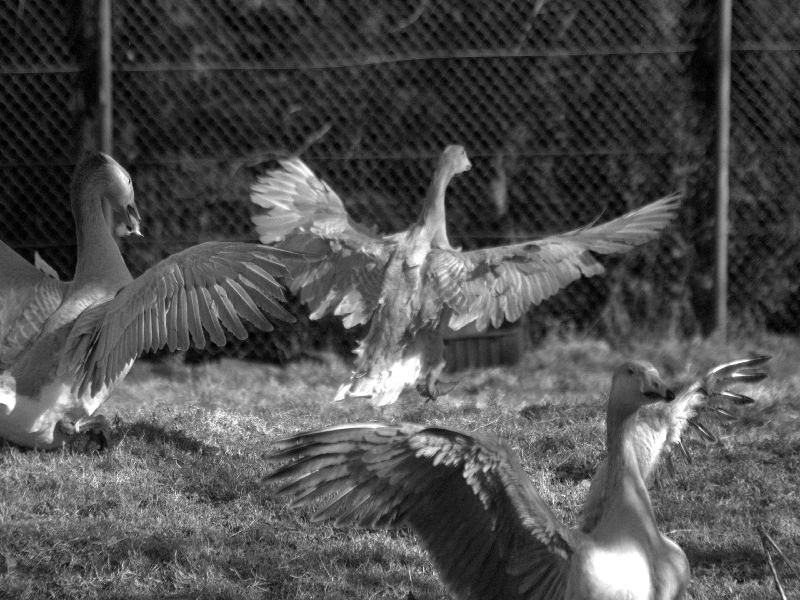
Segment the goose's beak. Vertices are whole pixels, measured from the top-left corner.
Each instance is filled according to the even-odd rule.
[[[664,400],[668,402],[674,400],[675,396],[672,390],[668,388],[655,369],[645,371],[642,386],[642,392],[648,398]]]
[[[142,236],[140,229],[140,223],[141,219],[136,206],[132,201],[131,203],[125,206],[125,217],[126,227],[129,234],[134,234]]]

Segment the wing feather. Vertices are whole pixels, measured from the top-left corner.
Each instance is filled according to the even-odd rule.
[[[476,320],[477,329],[483,329],[490,323],[497,328],[504,320],[515,321],[533,305],[537,305],[582,276],[589,277],[604,273],[604,268],[591,254],[622,253],[655,238],[677,215],[680,195],[671,195],[603,224],[591,226],[569,232],[519,244],[465,252],[442,250],[438,252],[449,253],[452,260],[439,259],[431,263],[436,280],[447,281],[451,296],[462,300],[460,307],[445,299],[454,310],[448,326],[458,329]],[[459,287],[456,293],[452,289],[455,284]]]
[[[189,325],[188,329],[192,339],[192,343],[199,349],[205,348],[205,337],[202,331],[202,324],[198,298],[196,289],[193,287],[187,290]]]
[[[239,283],[234,280],[225,280],[222,285],[226,292],[235,312],[245,319],[265,331],[270,325],[259,309],[255,302]]]
[[[337,525],[354,525],[374,528],[408,526],[418,535],[451,593],[460,598],[524,598],[530,595],[519,590],[524,583],[530,590],[541,584],[554,593],[551,598],[563,597],[563,585],[568,569],[568,559],[578,535],[560,524],[533,487],[525,472],[507,448],[474,435],[450,429],[412,425],[357,424],[308,432],[272,443],[278,450],[266,458],[271,461],[292,461],[265,477],[267,481],[289,480],[276,493],[294,497],[290,506],[303,506],[327,497],[326,503],[314,514],[314,520],[335,519]],[[515,557],[521,554],[535,559],[523,567]]]
[[[213,343],[221,345],[226,342],[226,328],[242,340],[247,334],[240,316],[266,331],[272,328],[268,317],[293,322],[293,317],[279,304],[284,301],[283,290],[276,278],[287,275],[280,258],[288,255],[280,250],[259,245],[228,242],[211,242],[190,248],[166,259],[126,286],[111,301],[89,308],[79,317],[69,335],[59,370],[77,369],[74,387],[82,393],[89,389],[92,395],[115,380],[128,363],[144,352],[167,346],[172,350],[185,350],[192,344],[202,349],[206,342],[206,332]]]
[[[642,477],[646,481],[650,480],[662,459],[668,459],[671,464],[670,453],[674,447],[678,447],[691,463],[691,458],[683,443],[682,438],[686,430],[690,426],[708,440],[715,440],[716,436],[695,418],[701,410],[710,410],[733,416],[723,408],[721,412],[712,403],[731,399],[728,387],[743,383],[750,384],[759,382],[767,377],[767,373],[758,369],[770,360],[769,355],[751,358],[741,359],[717,366],[690,384],[672,402],[651,404],[640,408],[637,417],[636,440],[636,452]],[[606,493],[604,488],[606,463],[603,459],[594,476],[583,509],[581,529],[587,533],[598,523],[602,514]],[[751,397],[736,392],[735,396],[745,399],[745,403],[754,403]]]
[[[28,347],[39,335],[45,322],[60,305],[68,287],[68,283],[59,281],[45,274],[29,263],[4,243],[0,241],[0,309],[0,369],[15,362],[20,353]]]
[[[92,373],[91,380],[91,386],[99,390],[102,386],[102,373],[107,369],[108,363],[108,355],[106,354],[101,357],[98,362],[98,368]],[[81,388],[81,393],[84,393],[84,388]]]
[[[119,345],[118,345],[111,348],[108,358],[108,369],[112,370],[112,371],[116,369],[119,363]]]
[[[165,311],[165,326],[166,330],[167,346],[171,353],[177,349],[178,343],[178,329],[180,321],[180,307],[178,306],[179,298],[174,295],[167,300],[169,305]],[[127,335],[127,330],[123,335],[123,337]]]
[[[217,317],[217,312],[210,295],[209,291],[205,286],[197,288],[201,319],[204,327],[208,333],[213,343],[220,346],[225,344],[225,335]]]
[[[239,340],[247,338],[247,333],[241,321],[238,317],[236,310],[228,296],[226,291],[222,286],[215,284],[209,291],[214,302],[217,308],[219,317],[226,329],[230,330]]]
[[[148,306],[142,313],[143,321],[143,333],[142,348],[145,353],[152,349],[153,341],[153,333],[152,312]],[[100,346],[98,354],[98,360],[103,360],[107,354],[110,341],[109,336],[102,336],[98,339],[102,340],[102,346]]]
[[[177,321],[176,338],[177,338],[176,349],[187,348],[190,346],[189,333],[189,327],[190,319],[187,292],[182,286],[178,291],[178,299],[177,306],[173,306],[177,313],[176,317]]]
[[[317,259],[288,263],[290,290],[309,306],[312,320],[332,313],[341,316],[346,328],[368,321],[377,306],[381,286],[374,286],[373,277],[386,263],[396,243],[390,238],[378,235],[350,219],[339,196],[323,181],[317,178],[307,165],[296,158],[279,162],[281,167],[259,178],[251,189],[251,201],[266,210],[253,218],[262,243],[276,243],[281,248],[302,253]]]
[[[157,339],[163,341],[162,345],[168,345],[169,341],[169,337],[167,321],[167,311],[171,302],[173,295],[168,293],[166,289],[161,292],[161,297],[165,298],[164,303],[160,303],[153,307],[154,319],[157,325]]]

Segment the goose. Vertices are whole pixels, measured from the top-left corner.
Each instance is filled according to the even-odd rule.
[[[734,386],[759,382],[767,378],[767,373],[758,369],[771,360],[771,356],[758,356],[733,361],[716,366],[694,381],[672,402],[648,404],[640,408],[637,415],[635,442],[636,453],[642,478],[648,484],[656,477],[658,466],[663,462],[672,476],[676,475],[672,457],[673,449],[677,449],[690,464],[693,460],[683,441],[686,431],[697,431],[704,440],[716,443],[718,438],[698,418],[700,412],[708,412],[722,420],[733,420],[737,416],[719,404],[723,401],[742,406],[755,403],[752,397],[730,390]],[[604,458],[598,466],[592,481],[582,510],[581,521],[583,530],[591,530],[601,516],[605,500],[608,460]]]
[[[72,282],[62,282],[38,269],[0,241],[0,438],[19,446],[44,449],[59,447],[81,432],[100,434],[101,444],[108,441],[108,428],[103,416],[94,413],[124,377],[141,353],[167,346],[172,350],[206,346],[204,328],[214,344],[226,343],[225,328],[241,339],[248,336],[240,317],[265,331],[274,328],[267,317],[289,322],[295,320],[280,304],[284,299],[283,289],[276,279],[287,274],[282,258],[291,254],[259,244],[208,242],[172,255],[134,279],[129,272],[102,213],[104,200],[123,213],[129,232],[140,233],[140,218],[129,173],[113,159],[102,153],[89,154],[75,169],[70,189],[71,205],[77,232],[77,264]]]
[[[751,369],[768,359],[761,357],[719,366],[676,398],[648,361],[625,361],[613,374],[606,415],[607,459],[593,478],[580,529],[571,529],[562,524],[545,503],[510,448],[486,436],[449,428],[405,423],[397,425],[377,423],[341,425],[294,435],[271,443],[276,450],[265,458],[272,462],[291,461],[263,478],[266,484],[288,479],[275,493],[292,497],[291,508],[305,506],[323,498],[328,498],[311,520],[335,519],[336,526],[351,525],[370,528],[408,527],[421,540],[447,589],[456,598],[463,600],[521,599],[576,600],[676,600],[684,597],[690,576],[689,562],[681,548],[658,530],[645,479],[704,401],[725,396],[738,402],[753,401],[745,396],[724,391],[733,383],[758,381],[767,376]]]
[[[404,388],[423,376],[426,382],[417,387],[422,395],[433,400],[441,393],[436,384],[444,365],[442,323],[456,330],[474,322],[478,331],[520,318],[526,311],[578,278],[599,275],[605,271],[593,254],[623,253],[654,238],[677,214],[679,195],[671,195],[606,223],[523,243],[465,252],[449,245],[445,221],[445,190],[453,177],[470,169],[471,164],[463,147],[452,144],[443,151],[426,194],[420,218],[406,230],[392,235],[379,235],[350,219],[339,196],[298,158],[280,161],[280,167],[258,178],[251,188],[251,202],[262,208],[252,217],[261,242],[310,255],[323,256],[326,260],[290,265],[289,288],[310,309],[313,320],[331,314],[341,317],[346,328],[369,323],[369,330],[356,348],[355,370],[349,382],[340,388],[334,400],[366,396],[375,407],[394,403]]]

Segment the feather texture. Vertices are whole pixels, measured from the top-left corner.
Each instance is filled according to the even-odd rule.
[[[344,425],[301,433],[271,443],[275,450],[266,460],[286,463],[265,477],[264,482],[283,482],[275,494],[292,497],[291,508],[322,502],[312,520],[335,520],[336,525],[375,528],[409,527],[421,541],[450,593],[458,599],[524,599],[575,600],[590,598],[625,598],[629,600],[678,600],[684,597],[689,579],[688,561],[678,546],[658,532],[643,475],[641,434],[642,411],[683,403],[703,385],[716,390],[763,358],[736,365],[725,365],[689,387],[677,400],[648,362],[629,361],[615,371],[609,396],[606,422],[608,463],[596,473],[591,486],[602,503],[588,508],[599,511],[596,519],[576,530],[565,527],[546,505],[512,452],[505,446],[483,436],[454,429],[405,423],[397,425],[375,423]],[[758,378],[757,372],[750,372],[751,381]],[[587,503],[594,502],[591,491]]]
[[[372,423],[342,426],[305,433],[272,443],[279,450],[268,457],[272,461],[294,460],[266,477],[265,481],[291,480],[277,492],[295,497],[290,506],[305,506],[331,495],[324,507],[315,513],[313,520],[335,519],[337,526],[351,525],[370,528],[409,527],[418,535],[451,592],[459,598],[521,598],[517,590],[525,583],[538,591],[529,598],[559,598],[564,591],[573,541],[572,533],[559,523],[530,482],[513,454],[505,446],[474,434],[449,429],[406,424],[396,426]],[[508,573],[511,558],[518,553],[531,554],[541,552],[540,569],[533,574],[528,568]]]
[[[380,295],[379,274],[387,261],[394,245],[391,241],[356,223],[349,218],[339,197],[326,183],[316,178],[307,166],[297,159],[281,161],[281,169],[260,178],[251,191],[251,201],[265,209],[265,213],[252,217],[261,242],[266,244],[280,242],[280,247],[309,257],[324,257],[324,260],[291,261],[286,264],[290,272],[289,287],[311,309],[311,317],[316,319],[331,313],[342,317],[347,328],[367,322],[375,309]]]
[[[281,251],[255,244],[208,242],[169,257],[147,271],[123,289],[110,301],[87,310],[78,318],[67,339],[59,372],[75,372],[74,391],[79,394],[94,393],[114,382],[123,366],[143,352],[157,350],[167,345],[172,349],[187,350],[190,336],[195,347],[204,348],[206,333],[217,346],[226,344],[226,329],[242,340],[248,335],[239,317],[268,332],[273,327],[263,314],[289,322],[294,318],[278,304],[285,299],[276,279],[287,272],[277,258]],[[120,353],[114,362],[107,359],[113,352]]]
[[[297,158],[281,161],[281,167],[261,177],[251,190],[251,201],[264,210],[252,218],[262,242],[323,259],[314,261],[288,262],[290,290],[310,309],[312,320],[331,314],[341,317],[346,327],[370,323],[369,331],[358,347],[355,373],[341,395],[369,396],[377,406],[394,402],[404,387],[413,384],[418,376],[426,376],[425,395],[433,399],[439,393],[435,383],[443,367],[441,327],[444,314],[450,327],[456,330],[474,321],[479,331],[521,318],[531,308],[580,277],[599,275],[605,271],[593,254],[622,253],[657,236],[677,214],[678,195],[665,198],[606,223],[519,244],[466,252],[453,248],[447,239],[445,219],[445,191],[452,177],[471,168],[463,147],[449,145],[441,155],[426,195],[420,218],[405,231],[383,236],[350,220],[338,195]]]
[[[638,245],[654,239],[673,219],[679,206],[680,195],[672,195],[635,210],[607,223],[520,244],[466,252],[450,251],[451,261],[437,261],[437,277],[442,279],[446,275],[456,280],[467,308],[456,311],[449,321],[450,328],[459,329],[475,320],[478,330],[484,330],[490,325],[498,327],[505,321],[516,321],[533,305],[537,305],[580,277],[590,277],[604,273],[604,268],[590,253],[604,254],[625,252]]]
[[[13,288],[0,292],[0,370],[13,364],[21,352],[35,340],[47,319],[52,315],[61,303],[63,297],[66,292],[67,284],[53,279],[40,273],[41,277],[37,277],[25,282],[17,282]]]
[[[671,472],[674,468],[670,454],[673,448],[677,448],[690,463],[691,457],[682,439],[688,427],[699,432],[706,440],[715,441],[717,437],[698,420],[698,414],[705,410],[718,411],[713,403],[728,400],[731,393],[728,388],[737,384],[750,384],[759,382],[767,377],[767,373],[757,369],[767,363],[772,357],[761,356],[752,358],[742,359],[718,365],[691,383],[671,403],[650,405],[642,408],[638,414],[635,439],[639,468],[643,479],[648,482],[663,459]],[[604,477],[595,475],[582,511],[582,530],[589,530],[594,527],[601,517],[604,508],[606,489],[599,483]],[[753,398],[741,394],[734,394],[737,399],[742,398],[737,403],[754,403]],[[598,467],[597,474],[603,474],[608,467],[605,459]],[[734,416],[721,408],[723,414]]]
[[[288,275],[282,260],[304,261],[299,255],[258,244],[208,243],[185,250],[162,261],[135,280],[131,276],[103,217],[102,204],[106,199],[123,212],[130,231],[139,232],[139,218],[129,174],[110,157],[98,153],[85,158],[76,169],[71,190],[72,209],[76,222],[78,253],[75,276],[71,283],[58,282],[30,265],[6,245],[0,243],[0,375],[0,406],[0,437],[23,446],[49,448],[65,442],[96,411],[140,354],[167,346],[172,350],[188,348],[191,343],[204,348],[207,336],[214,344],[225,344],[227,330],[240,339],[248,335],[242,320],[268,331],[272,329],[271,319],[294,320],[282,307],[283,289],[277,280]],[[62,420],[70,427],[57,428]]]

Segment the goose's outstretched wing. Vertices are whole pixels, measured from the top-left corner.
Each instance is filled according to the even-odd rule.
[[[767,372],[756,370],[770,360],[768,355],[752,358],[742,359],[719,365],[688,386],[673,402],[647,406],[640,409],[637,421],[637,454],[643,478],[648,481],[663,457],[668,457],[672,448],[677,446],[689,458],[681,438],[689,427],[693,428],[704,438],[710,441],[716,441],[716,437],[696,418],[699,411],[710,410],[721,416],[733,419],[734,415],[718,405],[718,401],[731,401],[738,405],[754,403],[753,399],[743,394],[734,392],[729,389],[738,384],[750,384],[759,382],[767,377]]]
[[[395,245],[393,241],[372,231],[350,219],[339,196],[323,181],[319,179],[300,159],[280,160],[281,168],[270,172],[258,179],[251,189],[251,201],[267,210],[252,217],[261,242],[267,244],[277,243],[279,247],[313,257],[323,257],[324,260],[297,262],[287,265],[290,272],[289,289],[311,308],[311,318],[316,319],[330,313],[342,316],[345,328],[368,322],[378,302],[383,269]]]
[[[579,534],[564,527],[548,508],[514,456],[505,446],[453,429],[414,425],[352,424],[299,434],[272,443],[278,449],[268,461],[294,461],[265,477],[267,482],[289,479],[277,493],[293,496],[292,507],[302,506],[327,497],[326,503],[314,516],[314,521],[335,518],[337,524],[376,528],[408,526],[418,535],[448,588],[458,598],[503,599],[515,598],[554,599],[563,598],[571,554]]]
[[[581,276],[589,277],[603,273],[604,268],[591,253],[605,254],[625,252],[656,237],[676,216],[681,195],[677,194],[659,200],[604,224],[590,226],[569,232],[519,244],[491,248],[461,253],[454,250],[438,250],[431,253],[429,275],[441,292],[442,296],[454,312],[449,321],[450,328],[458,329],[474,321],[479,330],[485,330],[489,323],[496,327],[506,321],[516,321],[533,305],[538,304]]]
[[[46,320],[60,305],[68,287],[68,283],[62,282],[44,273],[25,260],[4,243],[0,243],[0,370],[14,362],[19,354],[38,336]]]
[[[751,397],[729,390],[733,386],[760,382],[767,377],[767,373],[758,369],[771,359],[769,356],[742,359],[719,365],[692,383],[671,402],[648,405],[639,409],[637,420],[636,439],[636,449],[641,475],[648,482],[663,458],[672,471],[671,450],[677,446],[691,462],[691,458],[681,439],[688,428],[693,428],[705,439],[715,442],[716,438],[697,418],[699,412],[706,410],[728,419],[735,419],[734,415],[718,403],[731,402],[740,405],[754,403]],[[606,463],[605,459],[597,469],[584,505],[582,517],[582,531],[590,531],[599,520],[602,513],[605,491],[604,487]]]
[[[79,318],[69,334],[58,372],[76,371],[73,389],[82,394],[90,387],[92,396],[116,378],[132,360],[144,352],[168,346],[170,350],[186,350],[192,342],[198,348],[205,347],[205,330],[216,345],[226,343],[225,328],[242,340],[248,335],[240,317],[269,332],[273,327],[267,317],[293,322],[294,318],[279,304],[284,300],[283,289],[276,279],[287,274],[281,258],[288,253],[257,244],[209,242],[188,249],[167,258],[148,270],[121,290],[113,300],[87,309]]]

